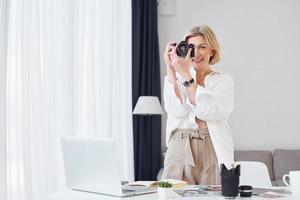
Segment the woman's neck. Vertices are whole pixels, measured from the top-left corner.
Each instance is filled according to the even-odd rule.
[[[196,78],[198,83],[203,83],[204,81],[205,76],[212,72],[213,71],[209,66],[201,70],[198,69],[196,72]]]

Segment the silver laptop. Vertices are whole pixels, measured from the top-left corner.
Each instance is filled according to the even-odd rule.
[[[108,195],[122,197],[132,196],[137,195],[155,192],[157,190],[144,187],[122,185],[120,180],[118,160],[115,141],[111,139],[89,139],[70,137],[62,138],[62,146],[65,169],[67,184],[70,189]]]

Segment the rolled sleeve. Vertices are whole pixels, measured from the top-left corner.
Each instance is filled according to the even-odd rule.
[[[165,77],[164,84],[164,105],[166,112],[176,118],[183,118],[187,115],[189,111],[188,110],[187,105],[181,103],[181,100],[177,97],[174,89],[174,85],[171,83],[169,81],[167,77]],[[183,102],[185,102],[186,97],[185,96],[180,85],[177,80],[177,82],[178,88]]]
[[[214,86],[211,90],[199,85],[197,87],[195,97],[195,106],[191,103],[189,98],[186,98],[186,104],[190,106],[193,111],[198,118],[205,121],[212,120],[223,120],[228,118],[233,109],[233,103],[234,99],[233,92],[233,80],[231,76],[227,74],[222,74],[220,78],[219,78]]]

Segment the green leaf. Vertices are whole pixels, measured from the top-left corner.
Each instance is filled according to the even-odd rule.
[[[158,183],[158,187],[167,188],[171,188],[173,185],[172,184],[168,182],[161,181]]]

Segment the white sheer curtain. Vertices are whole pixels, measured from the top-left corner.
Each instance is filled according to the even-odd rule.
[[[5,200],[6,198],[6,182],[7,170],[6,161],[6,67],[7,45],[7,27],[8,5],[6,0],[0,0],[0,198],[1,200]]]
[[[121,175],[124,180],[133,180],[133,154],[131,92],[131,0],[112,0],[108,1],[102,0],[9,0],[8,25],[6,105],[6,143],[5,153],[1,147],[1,154],[6,156],[5,160],[7,195],[7,200],[20,200],[39,199],[46,194],[53,192],[65,185],[61,150],[60,145],[60,137],[66,135],[102,137],[116,138],[121,170]]]

